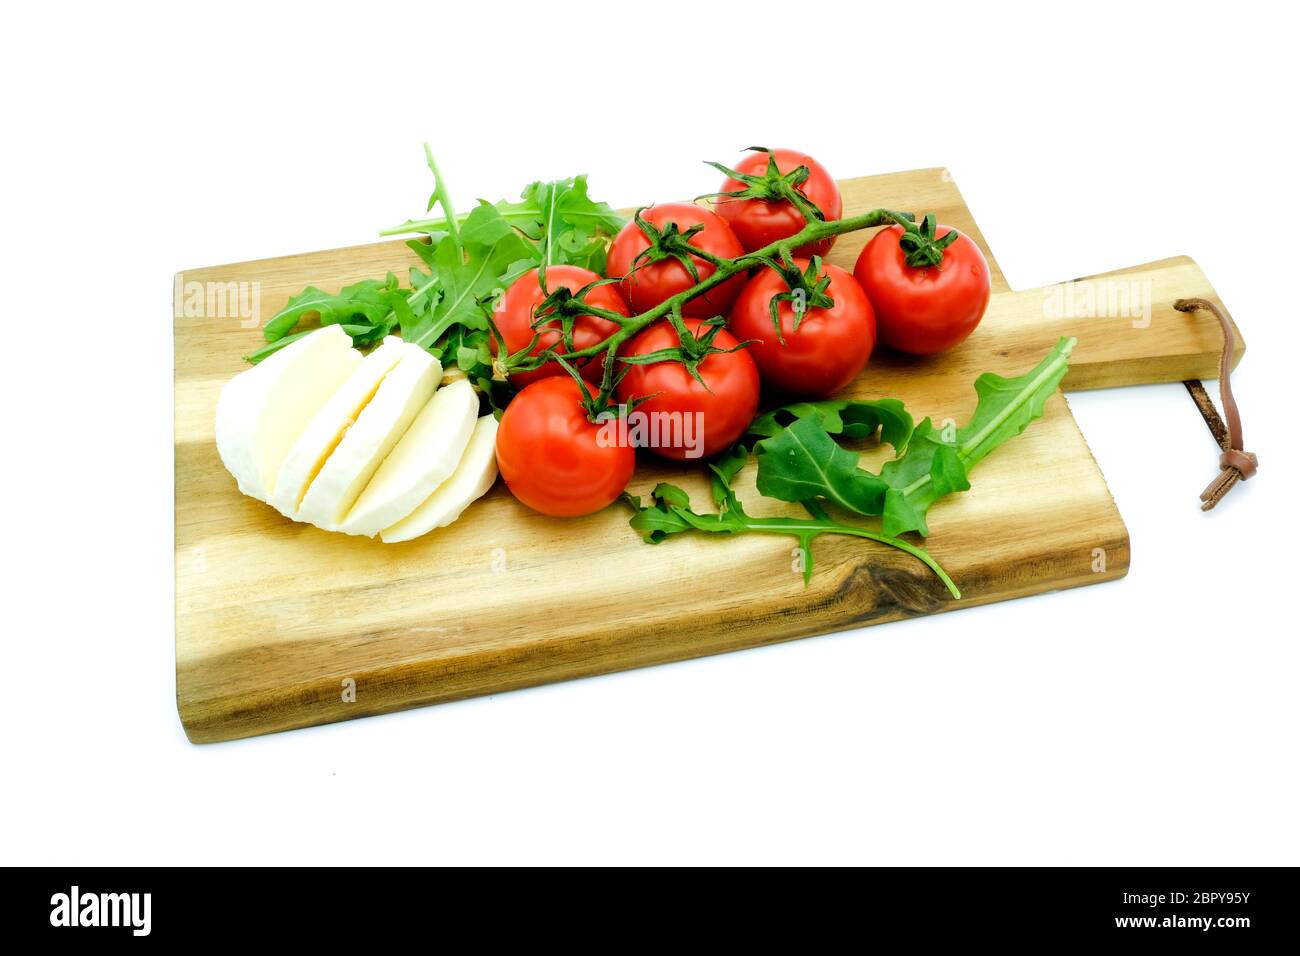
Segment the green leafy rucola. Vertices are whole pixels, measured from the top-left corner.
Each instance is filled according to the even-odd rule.
[[[867,529],[832,520],[818,504],[809,503],[810,518],[786,517],[759,518],[748,515],[732,490],[719,480],[715,471],[714,483],[715,495],[720,498],[718,514],[702,513],[692,510],[689,495],[679,487],[668,483],[658,484],[651,494],[650,505],[643,506],[639,497],[624,494],[624,500],[635,510],[630,525],[642,534],[647,543],[655,544],[674,534],[686,531],[733,534],[756,533],[794,536],[799,542],[804,583],[810,583],[813,570],[812,541],[824,534],[837,534],[873,540],[904,551],[922,561],[943,583],[954,598],[960,598],[960,591],[940,565],[925,550],[900,539]]]
[[[381,231],[381,235],[423,234],[406,242],[424,266],[411,268],[406,286],[390,273],[386,280],[368,279],[333,293],[310,287],[295,297],[263,329],[267,344],[247,358],[255,363],[319,325],[340,323],[358,346],[366,347],[399,330],[404,340],[423,346],[448,365],[456,365],[484,389],[491,377],[488,315],[493,302],[513,280],[531,268],[549,265],[575,265],[595,271],[603,269],[607,243],[625,221],[607,205],[590,199],[585,175],[528,185],[517,202],[480,203],[467,214],[457,214],[439,167],[426,143],[426,160],[436,182],[427,207],[438,214]]]
[[[1064,337],[1033,370],[1013,379],[986,372],[975,381],[979,401],[972,419],[960,429],[936,429],[928,417],[917,426],[903,454],[885,464],[879,476],[858,466],[858,455],[838,446],[814,415],[801,418],[758,444],[758,490],[765,495],[794,503],[819,498],[863,515],[880,516],[885,534],[928,533],[926,517],[930,505],[948,494],[969,489],[969,470],[993,450],[1020,433],[1042,414],[1046,400],[1055,392],[1068,369],[1068,359],[1076,340]]]
[[[996,448],[1022,432],[1037,418],[1065,375],[1075,340],[1063,338],[1033,370],[1011,379],[987,371],[974,384],[980,400],[970,422],[958,429],[935,429],[928,417],[916,426],[901,402],[894,399],[823,401],[784,406],[757,418],[744,438],[709,464],[717,515],[695,512],[682,489],[664,483],[655,488],[648,507],[632,496],[624,496],[635,511],[631,524],[653,544],[682,531],[785,534],[799,538],[806,582],[812,570],[811,542],[821,534],[842,534],[870,539],[911,554],[932,569],[954,597],[961,597],[957,587],[926,550],[899,537],[911,531],[927,535],[926,512],[942,496],[969,488],[968,470]],[[758,459],[757,487],[762,495],[802,505],[810,518],[753,518],[745,513],[732,488],[732,481],[756,452]],[[896,455],[877,475],[860,467],[858,454],[840,446],[831,435],[853,438],[876,437],[892,446]],[[879,532],[830,518],[827,505],[861,515],[882,517]]]

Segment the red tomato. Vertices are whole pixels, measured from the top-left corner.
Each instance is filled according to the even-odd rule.
[[[777,303],[782,335],[777,335],[769,307],[774,296],[791,292],[786,280],[774,269],[762,269],[745,287],[732,310],[728,326],[738,340],[758,340],[748,346],[764,384],[792,396],[810,398],[827,396],[848,385],[866,364],[876,341],[875,318],[872,305],[857,281],[846,270],[824,263],[820,272],[831,280],[824,293],[834,301],[830,307],[819,307],[811,300],[796,329],[794,303],[783,299]],[[794,263],[801,272],[808,266],[807,260],[797,259]]]
[[[853,272],[875,308],[880,341],[891,347],[914,355],[930,355],[949,349],[966,339],[980,322],[990,299],[991,281],[989,266],[978,246],[968,236],[960,235],[942,251],[942,260],[931,266],[908,265],[908,253],[899,241],[905,234],[904,227],[896,225],[881,231],[863,248]],[[928,241],[941,240],[954,230],[939,225]]]
[[[518,500],[538,512],[557,517],[572,517],[593,513],[613,502],[627,485],[635,466],[635,448],[608,441],[602,435],[602,425],[590,422],[576,382],[566,374],[562,377],[546,377],[524,388],[510,403],[501,418],[496,441],[496,458],[502,478]],[[591,385],[583,383],[589,394],[595,391]]]
[[[651,247],[651,240],[636,222],[632,220],[614,238],[608,254],[606,271],[609,276],[626,276],[620,287],[634,313],[642,313],[707,278],[715,271],[714,265],[694,255],[690,257],[699,278],[693,277],[682,261],[672,256],[648,262],[636,258]],[[693,203],[666,203],[643,209],[641,216],[662,235],[673,223],[678,228],[669,235],[683,233],[697,225],[704,228],[689,238],[690,245],[718,257],[731,259],[742,255],[745,251],[727,223],[708,209]],[[744,285],[744,275],[736,275],[712,290],[685,303],[681,313],[687,317],[708,318],[725,314]]]
[[[708,389],[695,380],[681,361],[669,360],[646,365],[631,365],[616,389],[621,402],[630,403],[635,399],[653,395],[630,414],[647,416],[642,419],[660,438],[650,449],[665,457],[680,460],[709,456],[726,448],[743,435],[757,411],[760,381],[753,359],[743,349],[733,352],[708,354],[696,368]],[[641,330],[619,353],[626,356],[644,355],[680,346],[677,332],[666,319]],[[724,329],[719,329],[711,345],[721,349],[733,349],[739,342]],[[703,335],[708,328],[699,320],[685,320],[685,325],[693,335]]]
[[[494,319],[504,339],[508,353],[514,353],[526,347],[535,333],[532,324],[537,309],[548,296],[542,289],[538,269],[532,269],[518,278],[504,294]],[[597,316],[583,315],[576,318],[572,332],[574,350],[580,350],[597,345],[619,329],[617,324]],[[551,294],[562,288],[572,293],[601,278],[592,271],[572,265],[554,265],[546,268],[546,287]],[[626,316],[628,308],[615,286],[611,284],[595,287],[584,299],[587,304]],[[514,372],[510,380],[522,388],[545,377],[567,374],[557,362],[549,361],[536,370]],[[562,340],[560,321],[556,318],[545,321],[537,343],[530,353],[535,355]],[[588,361],[581,370],[584,377],[594,382],[600,382],[604,361]],[[494,355],[498,349],[494,336],[491,345]],[[562,353],[568,350],[562,345],[557,351]]]
[[[799,232],[806,224],[805,216],[788,200],[738,199],[719,196],[714,204],[718,215],[728,222],[746,251],[753,251]],[[801,166],[807,166],[811,174],[797,189],[820,210],[827,221],[838,220],[842,214],[842,203],[839,188],[829,171],[811,156],[795,150],[775,149],[771,153],[781,174],[787,174]],[[762,177],[768,168],[768,151],[748,153],[734,168],[738,173]],[[800,256],[824,255],[834,243],[834,237],[794,250]],[[728,177],[721,187],[721,192],[735,192],[746,188],[746,183]]]

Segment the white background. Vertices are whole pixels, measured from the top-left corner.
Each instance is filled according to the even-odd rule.
[[[1299,862],[1294,534],[1297,168],[1291,15],[1275,4],[1090,4],[1070,11],[1038,3],[980,13],[970,4],[731,4],[641,5],[311,4],[292,9],[262,2],[201,9],[32,6],[7,10],[3,44],[3,236],[7,297],[3,775],[0,856],[11,863],[734,862],[1249,864]],[[1069,397],[1132,533],[1132,573],[1121,582],[858,632],[225,745],[190,746],[175,715],[172,637],[171,275],[187,267],[354,244],[422,209],[431,185],[419,147],[431,140],[459,202],[513,195],[525,181],[589,171],[595,195],[619,205],[705,193],[718,178],[699,161],[732,158],[752,142],[803,147],[841,176],[948,165],[1015,289],[1181,254],[1195,256],[1245,331],[1250,348],[1234,382],[1262,473],[1206,516],[1196,496],[1215,471],[1215,447],[1181,385],[1133,388]]]

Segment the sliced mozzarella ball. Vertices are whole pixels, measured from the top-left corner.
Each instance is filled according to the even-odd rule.
[[[339,528],[346,533],[372,537],[408,515],[455,472],[475,428],[478,417],[479,399],[468,379],[460,379],[436,392],[377,471]]]
[[[421,347],[403,343],[403,355],[395,367],[386,375],[374,396],[326,460],[302,499],[296,517],[326,530],[335,530],[370,480],[432,395],[441,377],[441,364]]]
[[[362,360],[353,373],[324,404],[292,447],[281,466],[270,503],[287,517],[294,518],[307,490],[343,437],[378,391],[384,379],[407,352],[400,338],[391,335],[376,349]]]
[[[454,522],[470,504],[485,494],[493,485],[497,476],[495,445],[498,422],[494,416],[487,415],[478,419],[464,454],[454,473],[426,500],[408,516],[380,533],[381,541],[392,543],[409,540]]]
[[[217,404],[215,432],[219,455],[244,494],[267,502],[271,498],[280,468],[289,451],[322,406],[359,365],[362,356],[352,348],[350,336],[338,325],[326,326],[281,349],[256,366],[237,375],[224,386]]]

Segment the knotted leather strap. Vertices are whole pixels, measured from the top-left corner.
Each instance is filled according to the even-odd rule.
[[[1202,511],[1211,510],[1237,482],[1247,480],[1257,472],[1258,463],[1256,455],[1244,451],[1240,413],[1231,390],[1230,379],[1231,364],[1236,344],[1233,326],[1220,309],[1210,301],[1200,298],[1178,299],[1173,305],[1174,309],[1188,313],[1203,309],[1213,314],[1219,322],[1223,332],[1224,346],[1220,363],[1220,395],[1227,427],[1218,414],[1200,382],[1193,380],[1184,382],[1201,411],[1211,431],[1222,450],[1219,461],[1221,472],[1200,495]]]

